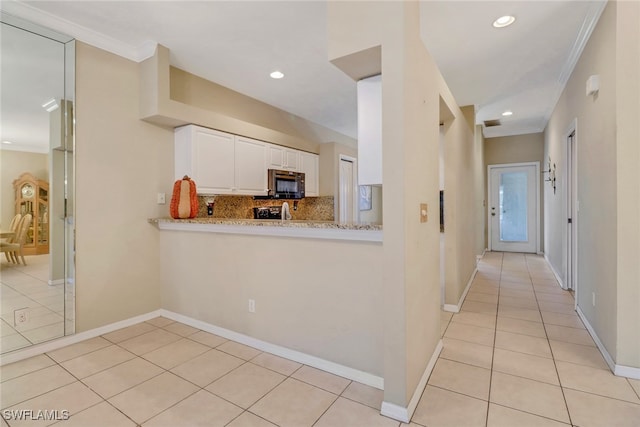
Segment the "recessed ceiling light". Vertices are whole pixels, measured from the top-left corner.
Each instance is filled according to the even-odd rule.
[[[282,72],[278,71],[272,71],[274,72],[270,73],[270,77],[274,79],[280,79],[284,77],[284,74]]]
[[[1,142],[4,144],[12,144],[12,142],[10,141],[5,140]]]
[[[509,110],[504,112],[503,111],[502,116],[509,116],[513,115],[513,112]]]
[[[493,22],[493,26],[496,28],[501,28],[506,27],[514,23],[515,21],[515,17],[510,15],[506,15],[500,17]]]

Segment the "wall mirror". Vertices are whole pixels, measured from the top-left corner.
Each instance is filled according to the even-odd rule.
[[[2,12],[1,16],[0,51],[1,92],[0,177],[0,226],[3,252],[0,256],[0,298],[1,352],[6,353],[75,333],[74,206],[74,143],[75,42],[72,38]],[[15,248],[16,243],[21,249],[18,257],[6,249]]]

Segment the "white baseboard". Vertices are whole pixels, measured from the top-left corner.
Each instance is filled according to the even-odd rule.
[[[620,365],[615,364],[614,375],[624,377],[640,380],[640,368],[632,367]]]
[[[48,285],[51,285],[49,286],[64,284],[65,282],[65,280],[63,279],[58,279],[56,280],[48,280]]]
[[[547,264],[553,273],[560,286],[564,289],[567,289],[565,285],[564,281],[554,267],[548,258],[546,253],[545,252],[544,257],[544,258]]]
[[[580,308],[579,306],[575,309],[589,332],[610,369],[614,375],[624,377],[636,379],[640,379],[640,368],[624,366],[616,364],[604,345],[602,343],[595,331]]]
[[[173,312],[161,308],[160,315],[168,318],[220,336],[261,350],[291,360],[355,381],[380,389],[384,389],[384,382],[383,378],[372,374],[349,367],[314,356],[260,340],[234,331],[223,328]]]
[[[129,326],[160,316],[160,310],[156,310],[151,312],[86,331],[63,337],[42,343],[33,345],[23,349],[19,349],[6,354],[0,355],[0,366],[22,360],[61,348],[120,329]]]
[[[457,305],[451,304],[443,304],[443,310],[448,312],[459,313],[467,294],[474,279],[478,271],[477,266],[476,262],[476,267],[470,277]],[[484,252],[483,255],[484,257]]]
[[[179,314],[164,309],[160,309],[151,312],[90,330],[28,347],[22,350],[18,350],[0,356],[0,366],[22,360],[48,352],[92,338],[129,326],[161,316],[177,321],[240,343],[313,367],[374,387],[380,389],[384,388],[384,378],[375,375],[290,349],[270,343]]]
[[[406,408],[389,402],[383,401],[381,408],[381,415],[406,423],[409,423],[418,404],[432,371],[443,348],[443,343],[441,339],[437,345],[419,382],[407,407]]]
[[[447,312],[458,313],[459,313],[460,309],[461,308],[457,305],[453,304],[444,304],[443,306],[443,310]]]

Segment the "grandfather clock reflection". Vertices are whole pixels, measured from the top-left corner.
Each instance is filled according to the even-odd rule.
[[[48,182],[37,178],[33,175],[29,173],[22,173],[13,183],[15,194],[15,213],[23,215],[27,214],[31,214],[33,219],[27,234],[23,250],[24,255],[36,255],[49,253],[49,186]]]

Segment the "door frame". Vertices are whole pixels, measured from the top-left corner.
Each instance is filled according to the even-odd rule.
[[[578,294],[578,235],[577,231],[578,227],[578,220],[579,204],[577,195],[578,193],[578,142],[578,134],[577,117],[571,123],[565,135],[565,154],[566,152],[564,178],[567,186],[564,193],[564,208],[566,220],[564,234],[565,252],[565,265],[566,265],[563,289],[573,289],[575,293],[575,302],[577,308]],[[572,232],[570,237],[569,232],[568,218],[572,218],[571,228]],[[569,145],[569,139],[573,133],[572,143]],[[571,263],[568,254],[571,249]],[[570,201],[568,188],[571,188]],[[569,283],[569,277],[571,277],[571,283]],[[571,213],[570,210],[569,205],[571,205]],[[571,176],[568,176],[570,171]]]
[[[488,234],[488,250],[492,252],[492,228],[491,213],[492,189],[491,173],[493,169],[512,167],[533,166],[535,167],[535,178],[536,216],[536,253],[541,255],[541,245],[540,230],[541,226],[540,205],[540,162],[523,162],[519,163],[497,164],[487,165],[487,212]]]

